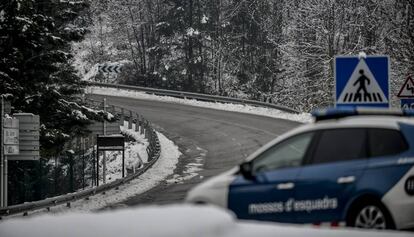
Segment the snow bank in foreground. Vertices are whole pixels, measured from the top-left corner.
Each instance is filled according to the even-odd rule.
[[[411,236],[412,233],[381,231],[368,231],[340,229],[320,229],[311,227],[259,222],[236,221],[230,213],[212,206],[170,205],[172,206],[154,206],[108,212],[90,213],[72,213],[56,216],[40,216],[31,218],[8,220],[0,223],[0,236],[15,237],[25,236],[38,237],[50,236],[69,237],[95,236],[106,237],[120,236],[125,237],[147,236],[156,237],[166,236],[171,237],[217,237],[228,237],[232,236],[243,237],[259,236],[266,237],[282,236],[287,237],[322,237],[326,236],[347,237],[355,236],[362,237]]]
[[[120,90],[112,88],[108,88],[90,87],[90,93],[94,94],[116,96],[120,96],[125,97],[159,101],[179,103],[189,105],[208,108],[228,111],[248,113],[251,114],[271,117],[295,121],[305,123],[311,122],[313,117],[308,113],[294,114],[280,111],[280,110],[270,108],[258,107],[248,105],[234,104],[219,103],[199,101],[195,100],[183,99],[165,96],[159,96],[143,93],[145,92],[140,92],[124,90],[120,94]]]

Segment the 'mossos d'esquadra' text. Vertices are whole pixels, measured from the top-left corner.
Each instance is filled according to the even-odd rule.
[[[284,202],[255,203],[249,205],[248,208],[249,214],[261,214],[272,213],[293,212],[297,212],[304,211],[308,212],[321,210],[325,210],[336,209],[338,205],[338,201],[337,198],[330,198],[326,196],[324,198],[311,200],[296,200],[291,198]]]

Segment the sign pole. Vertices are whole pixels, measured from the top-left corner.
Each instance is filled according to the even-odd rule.
[[[85,146],[86,148],[85,142],[85,138],[81,137],[81,141],[82,157],[82,184],[84,190],[85,188]]]
[[[99,146],[97,142],[96,158],[96,186],[99,186]],[[97,137],[96,141],[98,141],[98,136],[100,135],[97,135]]]
[[[4,196],[3,200],[4,204],[4,207],[7,207],[8,205],[8,163],[7,156],[4,156]]]
[[[3,207],[4,207],[3,193],[4,191],[4,183],[3,179],[4,179],[3,173],[4,169],[4,148],[3,139],[4,141],[3,132],[3,128],[4,110],[4,101],[2,96],[1,99],[1,115],[0,119],[1,123],[0,129],[1,129],[0,141],[1,149],[0,147],[1,152],[0,157],[0,161],[1,165],[0,170],[0,206]]]
[[[122,152],[122,178],[126,177],[125,176],[124,174],[125,170],[125,147],[123,147]]]
[[[103,151],[103,182],[105,185],[106,181],[106,151]],[[103,135],[106,135],[106,121],[104,118],[103,125]],[[104,98],[103,101],[103,111],[106,112],[106,98]]]

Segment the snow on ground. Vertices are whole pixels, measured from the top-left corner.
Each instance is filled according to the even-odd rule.
[[[75,236],[80,237],[89,236],[112,237],[116,236],[129,237],[144,236],[159,237],[163,236],[176,237],[228,237],[232,236],[243,237],[259,236],[264,237],[282,236],[287,237],[329,237],[333,236],[340,237],[397,237],[412,236],[412,233],[404,232],[379,231],[348,229],[328,229],[305,226],[249,221],[237,221],[230,212],[211,206],[195,206],[186,204],[186,205],[151,206],[94,213],[70,213],[52,216],[46,215],[29,218],[6,220],[0,223],[0,236],[15,237],[27,236],[36,237],[52,236],[67,237]]]
[[[132,129],[128,129],[127,120],[124,125],[120,127],[123,134],[132,137],[136,141],[125,142],[125,168],[131,170],[136,169],[142,166],[143,164],[148,162],[148,155],[145,149],[148,147],[149,143],[145,137],[138,132],[135,131],[135,125],[132,126]],[[106,178],[107,182],[109,182],[122,178],[122,151],[106,151],[106,168],[107,166]],[[102,170],[103,153],[100,156],[100,167]],[[102,176],[101,174],[100,180],[101,184],[103,181]]]
[[[197,157],[195,157],[194,162],[186,164],[183,173],[183,175],[175,174],[174,174],[172,178],[171,178],[165,181],[168,183],[183,183],[183,182],[192,178],[198,175],[198,172],[202,170],[203,164],[204,161],[207,154],[207,150],[197,147],[197,151],[198,149],[200,151],[200,155]],[[200,176],[201,179],[204,176]]]
[[[172,175],[181,153],[176,145],[162,134],[157,132],[161,147],[161,153],[159,158],[152,167],[143,174],[137,178],[132,180],[129,182],[120,186],[118,190],[111,190],[89,197],[89,200],[83,199],[78,200],[71,203],[71,208],[67,208],[65,204],[59,205],[52,207],[49,213],[72,212],[72,211],[85,212],[93,211],[114,205],[136,195],[141,194],[153,188],[163,181],[167,179],[168,176]],[[39,210],[30,213],[30,216],[35,216],[46,213],[46,210]],[[71,236],[77,236],[76,234]]]
[[[167,102],[171,102],[195,106],[208,108],[228,111],[248,113],[251,114],[271,117],[290,120],[305,123],[311,122],[313,117],[308,113],[294,114],[285,112],[275,109],[270,108],[258,107],[247,105],[237,104],[219,103],[200,101],[187,99],[183,99],[165,96],[158,96],[141,92],[111,88],[89,87],[89,93],[94,94],[114,96],[120,96],[124,97]],[[122,90],[122,93],[119,91]]]
[[[142,175],[126,184],[120,186],[118,190],[112,190],[108,191],[104,194],[98,194],[90,197],[89,200],[79,200],[72,203],[72,208],[68,209],[62,206],[59,211],[66,210],[75,210],[88,211],[100,209],[117,203],[125,200],[130,197],[143,193],[154,187],[169,176],[172,175],[181,153],[176,145],[162,134],[157,132],[161,146],[161,154],[159,160],[149,169]]]

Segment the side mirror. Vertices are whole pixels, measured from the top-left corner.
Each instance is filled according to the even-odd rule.
[[[253,173],[253,167],[251,162],[244,162],[239,166],[239,170],[242,176],[246,179],[250,180],[254,180],[255,178],[254,174]]]

